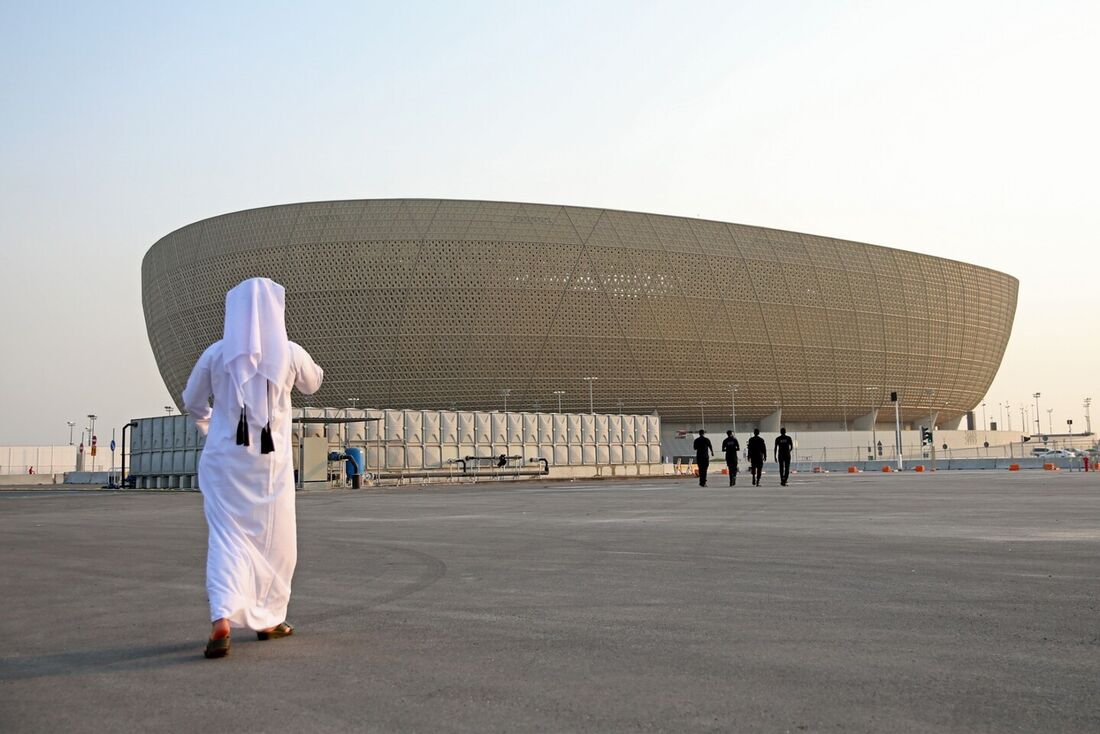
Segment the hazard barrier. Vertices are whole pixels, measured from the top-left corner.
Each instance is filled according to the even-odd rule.
[[[1008,467],[1009,471],[1019,471],[1020,469],[1020,465],[1018,464],[1012,464]]]
[[[924,472],[926,468],[922,465],[918,465],[914,467],[914,471],[917,472]]]
[[[1058,471],[1059,469],[1055,464],[1051,463],[1044,463],[1043,469],[1049,471]]]
[[[853,466],[849,466],[847,471],[849,472],[847,473],[853,474],[858,473],[858,471],[857,467]]]
[[[893,471],[891,467],[885,464],[882,468],[882,472],[887,473]]]

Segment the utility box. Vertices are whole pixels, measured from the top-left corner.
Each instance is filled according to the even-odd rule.
[[[319,483],[328,484],[328,439],[323,436],[306,436],[301,439],[299,447],[299,486],[303,488],[317,487]]]

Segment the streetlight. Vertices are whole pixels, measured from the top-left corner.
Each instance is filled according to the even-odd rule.
[[[870,412],[872,428],[872,440],[871,453],[873,458],[877,457],[877,447],[876,418],[874,401],[869,401],[870,405]],[[864,387],[866,391],[871,392],[879,389],[875,386]]]
[[[95,422],[98,416],[94,414],[88,414],[87,416],[90,421],[89,435],[91,444],[95,439]],[[95,467],[95,452],[92,455],[92,470],[94,473]],[[97,447],[92,446],[93,451]]]
[[[988,426],[986,410],[986,402],[983,401],[981,405],[983,412],[983,431],[988,431]]]
[[[169,405],[164,405],[164,411],[165,409],[167,415],[171,415],[174,409],[173,406]]]
[[[1053,434],[1052,414],[1053,410],[1052,408],[1047,408],[1048,416],[1048,433]]]
[[[736,393],[739,388],[739,384],[729,384],[728,389],[731,395],[731,421],[734,434],[737,432],[736,425],[736,419],[735,396]]]
[[[1007,420],[1006,427],[1008,431],[1011,431],[1011,410],[1009,402],[1005,401],[1005,406],[1006,416]]]
[[[705,405],[704,401],[699,401],[700,410],[701,416],[701,428],[705,430],[705,422],[704,405]]]
[[[599,378],[594,376],[590,376],[581,378],[588,383],[589,392],[590,400],[590,414],[594,414],[593,391],[593,382]]]
[[[1041,416],[1039,408],[1039,404],[1038,400],[1041,396],[1041,392],[1035,392],[1032,397],[1035,399],[1036,419],[1036,423],[1037,433],[1041,435],[1041,422],[1040,418]]]
[[[1091,397],[1086,397],[1084,400],[1083,407],[1085,408],[1086,426],[1086,432],[1091,435],[1091,422],[1089,410],[1091,402]]]
[[[71,421],[66,421],[70,431],[69,445],[72,446],[73,444],[73,431],[75,423]]]
[[[507,399],[510,394],[511,390],[509,389],[502,389],[500,393],[503,398],[503,412],[507,413]]]
[[[563,390],[556,390],[552,392],[557,396],[558,406],[558,413],[560,414],[562,411],[562,397],[566,392]]]

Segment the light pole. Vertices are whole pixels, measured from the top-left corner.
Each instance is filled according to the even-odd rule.
[[[589,392],[590,400],[590,414],[594,414],[593,391],[593,382],[599,378],[594,376],[590,376],[581,378],[588,383]]]
[[[164,408],[166,412],[166,414],[170,416],[172,413],[174,409],[174,407],[170,405],[165,405]]]
[[[563,390],[556,390],[552,392],[557,396],[558,408],[559,415],[562,411],[562,397],[566,392]]]
[[[1048,416],[1048,430],[1049,434],[1053,434],[1052,414],[1053,410],[1052,408],[1047,408]]]
[[[1085,410],[1086,426],[1086,432],[1091,435],[1091,420],[1089,411],[1091,402],[1091,397],[1086,397],[1084,400],[1083,406]]]
[[[1006,401],[1005,404],[1006,416],[1007,420],[1006,427],[1008,431],[1011,431],[1011,410],[1009,402]]]
[[[90,443],[92,443],[92,470],[94,473],[95,467],[95,458],[96,460],[95,451],[96,448],[94,442],[96,441],[95,436],[95,422],[98,416],[94,414],[88,414],[87,416],[90,421],[89,435],[90,437]]]
[[[66,421],[67,424],[70,430],[69,445],[72,446],[73,444],[73,431],[75,423],[71,421]]]
[[[1004,428],[1004,420],[1003,403],[999,401],[998,406],[998,419],[999,417],[998,428],[1002,431]]]
[[[876,423],[875,406],[873,400],[869,400],[872,429],[872,442],[871,451],[872,459],[877,458],[877,442]],[[865,387],[865,390],[871,393],[879,388],[873,386]]]
[[[1036,419],[1036,429],[1038,434],[1041,434],[1041,416],[1039,408],[1039,404],[1038,400],[1041,396],[1041,392],[1035,392],[1032,397],[1035,399]]]
[[[736,425],[736,418],[735,395],[739,388],[739,384],[730,384],[728,388],[731,395],[731,421],[734,434],[737,432]]]
[[[981,404],[983,411],[983,431],[988,431],[988,426],[986,408],[986,401]]]
[[[507,401],[511,391],[510,389],[502,389],[501,394],[503,398],[503,412],[507,413]]]
[[[704,405],[705,405],[704,401],[700,401],[699,404],[700,408],[701,420],[701,428],[705,431],[705,424]]]

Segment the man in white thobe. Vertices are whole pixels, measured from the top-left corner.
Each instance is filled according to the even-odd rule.
[[[222,657],[229,652],[230,627],[255,629],[260,639],[283,638],[294,631],[285,621],[296,560],[296,526],[291,434],[292,421],[290,393],[295,388],[308,395],[319,390],[324,372],[301,346],[288,340],[285,323],[285,292],[282,286],[264,277],[242,282],[227,293],[223,338],[206,349],[197,362],[183,392],[183,404],[206,440],[197,471],[208,526],[207,587],[213,629],[205,656]]]

